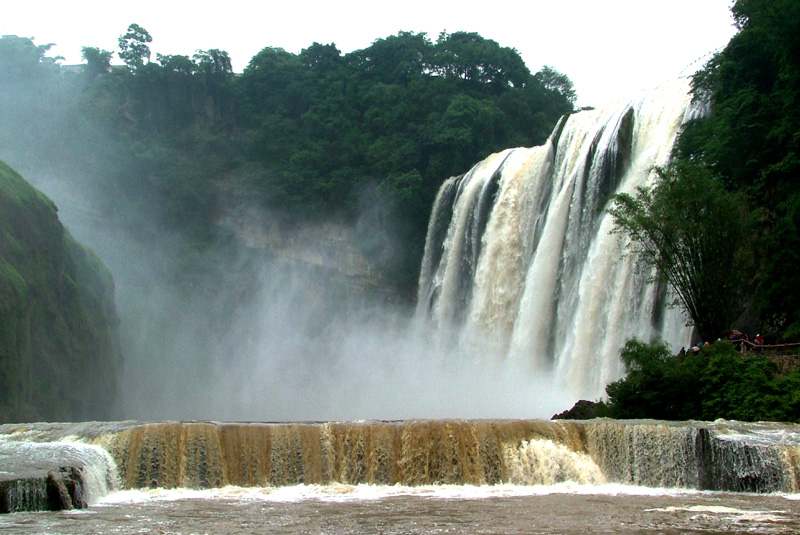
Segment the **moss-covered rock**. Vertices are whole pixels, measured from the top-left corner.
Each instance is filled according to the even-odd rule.
[[[598,401],[594,402],[586,400],[578,400],[572,408],[552,416],[551,420],[562,420],[566,419],[573,420],[585,420],[608,417],[608,409],[606,405],[603,401]]]
[[[117,339],[117,318],[114,303],[114,286],[110,273],[93,253],[76,242],[58,219],[56,205],[4,163],[0,161],[0,421],[111,419],[117,391],[117,376],[121,363]]]

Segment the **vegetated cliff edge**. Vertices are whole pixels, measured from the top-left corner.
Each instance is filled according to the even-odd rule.
[[[45,420],[49,421],[107,419],[111,417],[117,391],[117,378],[121,360],[117,336],[118,321],[114,301],[114,284],[110,273],[95,254],[77,243],[59,221],[55,204],[28,183],[8,165],[0,160],[0,422]]]

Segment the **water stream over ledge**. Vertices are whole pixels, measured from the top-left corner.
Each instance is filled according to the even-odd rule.
[[[648,487],[727,491],[797,493],[800,488],[800,426],[774,423],[621,421],[467,420],[413,420],[307,423],[129,422],[66,424],[21,424],[0,426],[0,460],[22,472],[29,466],[78,467],[85,488],[84,494],[94,500],[115,489],[167,488],[276,487],[299,485],[399,485],[412,487],[427,485],[556,485],[568,482],[589,486],[613,483]],[[13,469],[3,471],[7,480]]]

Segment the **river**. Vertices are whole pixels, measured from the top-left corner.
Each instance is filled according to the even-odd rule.
[[[54,513],[14,513],[0,517],[0,532],[18,534],[157,534],[162,535],[229,534],[365,534],[567,534],[667,534],[690,533],[717,534],[795,534],[800,532],[800,495],[729,493],[660,489],[614,485],[589,486],[568,483],[552,486],[434,486],[416,487],[360,485],[299,486],[276,488],[229,487],[201,491],[156,489],[115,492],[87,509]]]

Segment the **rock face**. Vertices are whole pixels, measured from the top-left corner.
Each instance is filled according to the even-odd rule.
[[[301,221],[286,214],[268,212],[240,192],[225,192],[218,224],[221,228],[233,234],[249,249],[266,253],[278,262],[313,271],[334,284],[347,286],[353,291],[389,291],[393,276],[390,272],[398,261],[398,247],[382,229],[380,224],[367,214],[350,222],[339,216],[319,217],[308,216]]]
[[[84,481],[81,476],[80,470],[74,467],[54,467],[50,470],[43,468],[27,468],[13,475],[0,474],[0,513],[9,513],[25,511],[54,511],[85,508],[87,504],[84,495]]]
[[[275,255],[289,261],[300,262],[313,266],[334,270],[344,276],[365,284],[375,284],[380,282],[380,275],[368,259],[354,244],[356,240],[355,232],[342,223],[334,221],[324,221],[317,224],[305,224],[301,226],[291,226],[285,222],[268,220],[241,222],[230,219],[222,222],[230,225],[249,247],[256,249],[266,249]]]
[[[111,419],[117,388],[117,374],[121,361],[116,332],[118,322],[114,301],[114,286],[110,273],[93,253],[77,243],[59,221],[55,205],[4,163],[0,161],[0,422],[43,420]]]
[[[115,465],[108,453],[99,446],[78,442],[69,437],[84,435],[85,424],[10,424],[0,425],[0,513],[9,513],[25,511],[50,511],[85,508],[115,488],[117,478]],[[104,427],[93,424],[88,428],[102,432]]]

